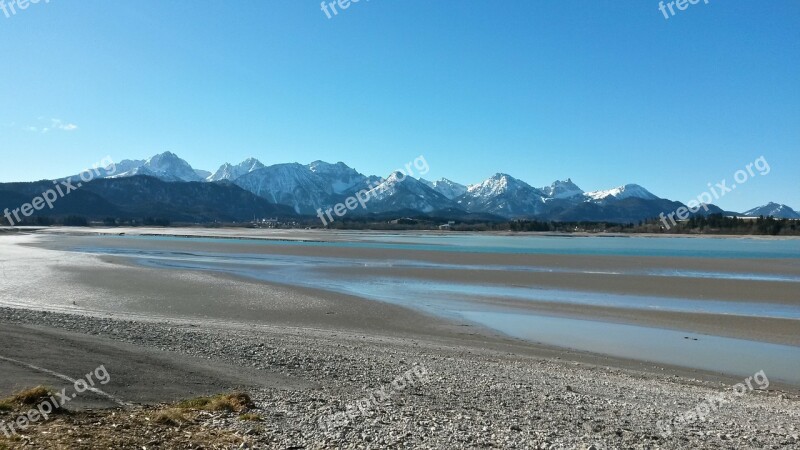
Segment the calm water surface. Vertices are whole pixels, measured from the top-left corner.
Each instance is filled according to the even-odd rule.
[[[793,305],[605,293],[543,288],[444,282],[387,276],[378,277],[332,273],[331,269],[370,267],[383,267],[476,270],[507,270],[548,272],[605,273],[601,271],[527,266],[465,266],[409,260],[374,260],[245,253],[181,252],[169,250],[169,241],[184,241],[188,238],[119,236],[120,246],[76,247],[74,251],[130,257],[140,264],[151,267],[223,272],[271,282],[322,289],[405,306],[450,319],[481,325],[514,337],[551,345],[627,358],[708,370],[745,377],[761,369],[777,380],[800,384],[800,347],[789,346],[630,325],[522,312],[488,304],[485,299],[508,299],[524,302],[548,302],[630,309],[642,309],[797,320],[800,334],[800,306]],[[581,237],[457,235],[447,236],[359,234],[356,242],[308,242],[190,238],[190,242],[219,242],[247,246],[297,246],[348,247],[462,252],[675,257],[707,258],[800,259],[800,240],[688,238],[587,238]],[[800,283],[798,277],[783,275],[732,273],[721,271],[688,271],[678,269],[632,270],[622,273],[608,271],[609,276],[627,274],[674,277],[759,280],[786,283]],[[137,240],[160,241],[164,243],[161,250],[126,248],[126,244]]]

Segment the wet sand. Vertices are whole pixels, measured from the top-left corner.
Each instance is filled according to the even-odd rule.
[[[633,270],[680,270],[800,276],[800,260],[776,259],[718,259],[575,255],[537,255],[477,253],[448,253],[413,250],[387,250],[369,248],[297,246],[275,244],[246,246],[247,242],[199,241],[192,239],[172,240],[168,243],[139,239],[92,237],[47,238],[47,248],[64,248],[72,246],[117,247],[152,250],[167,248],[175,251],[232,253],[260,255],[285,255],[383,261],[415,261],[471,267],[467,270],[442,268],[370,267],[324,269],[330,274],[365,278],[387,276],[465,284],[544,288],[629,295],[650,295],[711,301],[756,302],[794,306],[800,305],[799,283],[749,280],[632,275],[623,272]],[[525,312],[538,312],[680,330],[791,345],[800,345],[800,322],[790,319],[665,311],[568,304],[544,301],[531,302],[497,298],[481,298],[482,302]],[[252,303],[270,314],[251,316],[274,323],[313,324],[317,326],[347,327],[357,325],[390,330],[402,323],[402,330],[414,332],[415,324],[440,321],[406,309],[330,292],[317,291],[314,295],[327,300],[317,300],[315,308],[296,313],[302,301],[276,302],[274,298],[288,297],[285,293],[275,296],[261,295]],[[163,279],[163,271],[145,271],[140,274],[130,268],[118,282],[123,285],[127,276],[141,277],[136,285],[151,284],[157,292],[171,292],[172,312],[189,314],[209,308],[208,316],[226,315],[217,309],[213,300],[198,303],[180,298],[203,299],[190,287],[168,288],[171,279]],[[538,272],[507,270],[479,270],[486,266],[531,266],[602,273]],[[93,278],[101,278],[96,283],[109,283],[113,276],[93,277],[94,270],[74,273],[78,281],[90,285]],[[117,264],[131,264],[125,258],[104,257]],[[307,238],[323,234],[300,231],[294,236]],[[158,305],[142,305],[141,312],[158,311]],[[378,324],[390,316],[399,323]],[[242,279],[244,286],[252,286],[253,279]],[[293,233],[281,231],[275,235],[283,238]],[[293,292],[302,292],[302,288],[285,286]],[[118,291],[118,286],[106,286],[110,292]],[[240,298],[253,297],[243,291]],[[432,329],[428,325],[417,330]],[[342,322],[346,316],[353,319]]]
[[[18,236],[19,242],[0,239],[0,248],[13,259],[0,265],[0,306],[150,323],[172,323],[181,326],[252,330],[267,328],[275,332],[310,332],[326,334],[332,338],[360,336],[371,339],[400,339],[448,348],[464,346],[483,352],[503,354],[510,352],[543,358],[552,358],[659,373],[667,372],[687,377],[716,381],[732,381],[738,378],[718,373],[589,353],[525,341],[464,321],[447,321],[411,309],[333,292],[264,282],[227,274],[178,270],[165,270],[142,267],[133,263],[127,258],[66,253],[42,249],[32,236]]]
[[[445,320],[412,309],[335,292],[264,281],[235,275],[175,269],[168,270],[142,267],[127,257],[56,253],[74,261],[49,265],[51,272],[64,281],[56,289],[62,293],[73,288],[75,295],[63,298],[43,284],[34,296],[29,291],[16,302],[5,302],[11,306],[37,306],[58,311],[111,315],[115,317],[265,324],[275,326],[337,330],[408,337],[507,342],[518,342],[498,332],[460,320]],[[281,245],[247,245],[247,241],[199,241],[195,239],[170,240],[168,244],[158,241],[97,236],[87,236],[83,233],[55,234],[48,234],[25,242],[44,254],[34,257],[34,265],[48,266],[41,260],[55,249],[78,247],[123,247],[133,249],[299,256],[376,260],[418,261],[469,266],[544,266],[564,269],[609,271],[651,268],[774,274],[800,276],[798,260],[746,260],[612,256],[534,255],[478,253],[446,254],[432,251],[396,250],[344,247],[316,247]],[[800,304],[796,283],[765,281],[619,275],[604,273],[547,273],[506,270],[429,269],[400,267],[325,268],[330,274],[369,278],[389,275],[417,280],[429,280],[478,285],[524,286],[622,294],[654,295],[704,300],[757,301],[794,306]],[[796,346],[800,345],[800,327],[798,320],[568,304],[544,301],[530,302],[504,298],[481,298],[481,303],[520,313],[539,313],[678,330]],[[312,237],[321,233],[281,231],[278,236]]]
[[[663,436],[659,421],[670,422],[710,396],[728,393],[744,376],[579,351],[516,338],[465,321],[444,319],[394,304],[297,285],[220,272],[143,266],[136,258],[63,251],[75,247],[120,247],[121,239],[46,234],[0,236],[0,333],[15,342],[13,356],[59,370],[74,371],[100,362],[94,348],[98,346],[123,383],[106,389],[129,400],[147,403],[212,391],[248,387],[266,422],[255,431],[239,425],[235,418],[208,420],[207,428],[230,427],[267,448],[321,448],[407,446],[418,448],[590,448],[664,448],[777,447],[797,444],[798,385],[783,383],[770,369],[770,387],[734,399],[712,414],[713,421],[697,422]],[[317,275],[376,277],[391,275],[405,279],[443,281],[481,286],[493,284],[555,287],[600,292],[652,294],[653,285],[670,295],[741,302],[769,298],[770,304],[797,305],[785,286],[799,283],[575,273],[549,273],[445,268],[382,267],[315,268]],[[745,272],[796,274],[796,261],[754,260],[751,268],[736,260],[705,261],[687,258],[583,257],[556,255],[441,254],[431,251],[392,251],[337,247],[261,246],[191,240],[162,242],[132,239],[123,241],[129,249],[191,255],[202,252],[298,255],[300,259],[324,256],[380,261],[406,260],[479,265],[550,265],[579,270],[596,268],[691,265],[702,270],[740,269]],[[504,310],[669,328],[797,345],[797,320],[787,320],[522,301],[506,298],[481,298],[485,306]],[[393,395],[389,403],[332,431],[320,427],[319,418],[342,410],[410,368],[422,366],[431,373],[430,382]],[[0,391],[46,380],[18,367],[0,364],[5,380]],[[148,367],[152,367],[163,389],[149,392]],[[48,361],[61,353],[73,355],[76,361]]]
[[[800,440],[796,426],[800,413],[797,391],[772,380],[761,379],[739,397],[731,387],[744,379],[703,380],[704,374],[654,367],[619,366],[619,361],[597,359],[594,363],[578,362],[583,355],[563,351],[550,357],[530,356],[534,346],[485,340],[442,341],[416,338],[390,338],[380,334],[263,326],[237,326],[230,322],[224,324],[124,321],[69,314],[46,313],[0,307],[0,327],[20,330],[19,358],[40,360],[50,368],[77,371],[100,360],[108,362],[112,380],[103,389],[129,400],[149,402],[206,389],[249,389],[261,422],[256,424],[237,418],[238,413],[203,413],[192,421],[196,428],[167,426],[155,430],[151,423],[130,427],[119,417],[152,416],[163,407],[136,407],[65,416],[39,425],[25,435],[26,448],[74,448],[74,440],[61,438],[62,445],[52,444],[60,436],[81,436],[85,442],[99,434],[129,444],[132,429],[145,436],[136,447],[158,448],[154,436],[168,449],[173,437],[191,435],[200,446],[210,445],[195,429],[236,435],[251,448],[438,448],[793,448]],[[331,414],[344,414],[374,390],[387,390],[389,397],[343,424],[328,424]],[[702,406],[711,398],[722,398],[706,419],[683,424],[678,419]],[[429,374],[421,383],[394,388],[399,376],[412,368]],[[43,345],[30,345],[27,332],[53,336]],[[48,361],[47,353],[70,355],[78,359]],[[0,421],[13,420],[16,414],[0,411]],[[17,448],[0,434],[0,446]],[[148,389],[153,383],[161,384],[154,393]],[[43,325],[58,330],[41,330]]]
[[[80,245],[95,246],[111,245],[116,246],[124,245],[131,248],[156,249],[163,247],[163,242],[140,239],[116,240],[121,235],[132,237],[141,236],[186,237],[169,241],[169,247],[176,250],[250,254],[273,254],[383,260],[418,260],[436,263],[462,265],[543,266],[562,268],[607,271],[641,269],[679,269],[693,271],[726,271],[745,274],[785,275],[800,278],[800,259],[777,258],[765,259],[739,258],[735,259],[717,258],[713,259],[668,257],[535,254],[452,253],[421,250],[383,249],[328,246],[281,245],[280,241],[315,242],[359,242],[367,236],[381,236],[376,233],[329,233],[313,230],[225,230],[215,230],[191,229],[179,232],[169,229],[89,229],[77,231],[73,228],[47,229],[42,235],[56,238],[61,235],[75,237],[69,241],[68,246]],[[49,248],[59,248],[59,243],[57,239],[47,243]],[[791,238],[773,238],[760,236],[754,238],[765,240],[785,240]],[[626,236],[619,239],[663,239],[652,237],[636,237],[630,238]],[[220,240],[199,242],[195,239],[209,237]],[[615,239],[610,237],[585,237],[580,239]],[[268,241],[268,245],[258,245],[260,241]],[[110,240],[104,240],[103,236],[109,236]],[[743,239],[731,236],[732,240]],[[668,240],[674,237],[662,237]]]

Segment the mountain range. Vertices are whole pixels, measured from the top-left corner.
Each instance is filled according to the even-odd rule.
[[[772,202],[769,202],[768,204],[751,209],[743,213],[744,216],[757,217],[762,216],[766,217],[771,216],[777,218],[800,219],[800,213],[785,205]]]
[[[551,185],[537,188],[508,174],[498,173],[481,182],[466,186],[444,178],[432,182],[396,171],[385,178],[362,174],[342,162],[332,163],[317,160],[309,164],[289,163],[266,166],[253,157],[236,164],[224,163],[214,172],[197,169],[173,153],[165,152],[144,160],[125,160],[97,171],[96,178],[74,193],[69,200],[61,199],[52,211],[42,211],[42,215],[78,214],[93,217],[127,217],[156,216],[178,221],[204,222],[215,221],[244,221],[259,217],[293,217],[312,216],[363,191],[370,193],[366,208],[355,208],[347,214],[354,216],[371,216],[377,218],[409,216],[422,216],[459,220],[497,220],[528,219],[566,221],[636,222],[672,212],[684,205],[655,195],[640,185],[628,184],[610,189],[585,192],[570,179],[555,181]],[[16,208],[53,186],[51,180],[29,183],[0,183],[0,208]],[[725,211],[713,205],[697,214],[719,213],[742,216],[765,216],[800,219],[800,214],[785,205],[770,203],[740,214]],[[78,175],[64,178],[78,181]]]

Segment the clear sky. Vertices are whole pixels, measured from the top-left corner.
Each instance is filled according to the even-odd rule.
[[[447,177],[462,183],[474,183],[504,171],[537,187],[568,176],[585,190],[603,189],[638,182],[657,195],[685,202],[763,155],[772,169],[768,175],[755,177],[716,203],[725,209],[742,210],[774,200],[800,210],[800,1],[702,0],[666,20],[655,0],[462,1],[362,0],[328,19],[317,0],[161,1],[42,0],[6,17],[0,9],[0,63],[3,76],[0,85],[0,182],[59,177],[75,173],[110,155],[114,160],[143,158],[169,150],[206,171],[253,156],[268,164],[282,162],[343,161],[364,173],[384,175],[423,154],[431,167],[427,178]]]

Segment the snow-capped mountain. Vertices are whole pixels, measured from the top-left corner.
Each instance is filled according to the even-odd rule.
[[[636,184],[628,184],[611,189],[588,192],[584,193],[588,200],[593,201],[599,201],[606,200],[610,198],[620,200],[628,198],[639,198],[647,200],[655,200],[659,198],[641,186]]]
[[[570,178],[565,179],[567,180],[559,180],[555,181],[549,186],[539,188],[549,199],[565,199],[580,196],[585,192],[575,184],[574,184]]]
[[[468,187],[445,178],[432,182],[421,178],[420,177],[419,181],[443,195],[447,198],[452,200],[466,193]]]
[[[395,172],[386,179],[361,173],[342,162],[332,163],[317,160],[305,166],[299,163],[281,164],[266,167],[255,158],[250,158],[236,165],[224,164],[214,173],[192,168],[187,162],[169,151],[144,160],[124,160],[111,167],[97,169],[96,178],[108,180],[95,184],[97,192],[114,198],[125,185],[142,191],[128,193],[128,200],[142,204],[119,204],[127,211],[136,207],[149,208],[140,197],[145,191],[169,198],[174,194],[183,199],[188,191],[207,192],[233,199],[253,199],[252,193],[276,207],[275,211],[290,211],[302,215],[316,215],[317,208],[326,209],[365,189],[371,192],[366,209],[356,208],[350,214],[412,215],[416,214],[440,217],[470,217],[542,220],[632,222],[656,217],[661,213],[667,213],[685,205],[656,196],[640,185],[628,184],[611,189],[585,192],[568,178],[538,189],[507,174],[499,173],[484,181],[467,187],[444,178],[432,182]],[[770,203],[746,212],[745,215],[800,219],[800,214],[785,205]],[[205,211],[219,210],[223,200],[197,197],[192,208]],[[230,205],[225,217],[241,217],[253,202],[243,200],[242,204]],[[187,182],[213,181],[217,188],[182,186],[171,189],[171,184]],[[710,204],[709,210],[697,213],[735,215]],[[159,184],[151,180],[126,180],[137,175],[151,176],[160,180]],[[78,174],[68,178],[79,180]],[[204,213],[203,217],[213,217],[210,213]]]
[[[457,205],[470,212],[484,212],[510,218],[532,217],[543,211],[546,195],[541,191],[507,174],[498,173],[481,183],[468,186],[466,193],[456,199]]]
[[[339,194],[351,194],[368,186],[368,178],[354,169],[341,162],[333,164],[317,160],[305,166],[311,171],[317,175],[330,185],[334,193]]]
[[[204,181],[187,162],[170,152],[164,152],[164,153],[156,155],[147,160],[142,164],[125,171],[122,171],[118,168],[115,174],[111,175],[110,178],[129,177],[129,176],[142,175],[152,176],[160,179],[164,181]]]
[[[426,213],[452,208],[456,206],[451,200],[427,185],[416,179],[399,172],[394,172],[385,180],[376,187],[369,191],[369,200],[366,206],[367,212],[377,213],[391,211],[404,211],[411,210]]]
[[[147,160],[130,160],[126,159],[117,163],[109,165],[105,167],[98,167],[96,173],[93,169],[93,178],[98,179],[112,177],[127,172],[131,171],[143,165]],[[81,182],[80,174],[78,174],[63,178],[75,182]]]
[[[128,172],[141,166],[145,164],[146,160],[133,160],[125,159],[120,162],[116,163],[113,167],[110,166],[106,168],[106,172],[105,176],[100,176],[102,177],[116,175]],[[113,173],[109,173],[111,169],[113,169]]]
[[[770,202],[768,204],[751,209],[743,213],[744,216],[753,217],[757,217],[762,216],[766,217],[771,216],[774,218],[800,219],[800,214],[788,206],[787,205]]]
[[[225,163],[217,169],[217,171],[204,178],[208,181],[212,181],[228,180],[233,181],[246,174],[265,167],[260,161],[254,158],[249,158],[236,165]]]
[[[316,214],[317,208],[323,208],[331,204],[334,192],[332,186],[307,167],[298,163],[289,163],[270,166],[250,172],[234,180],[233,183],[249,191],[274,203],[291,206],[297,214]]]

